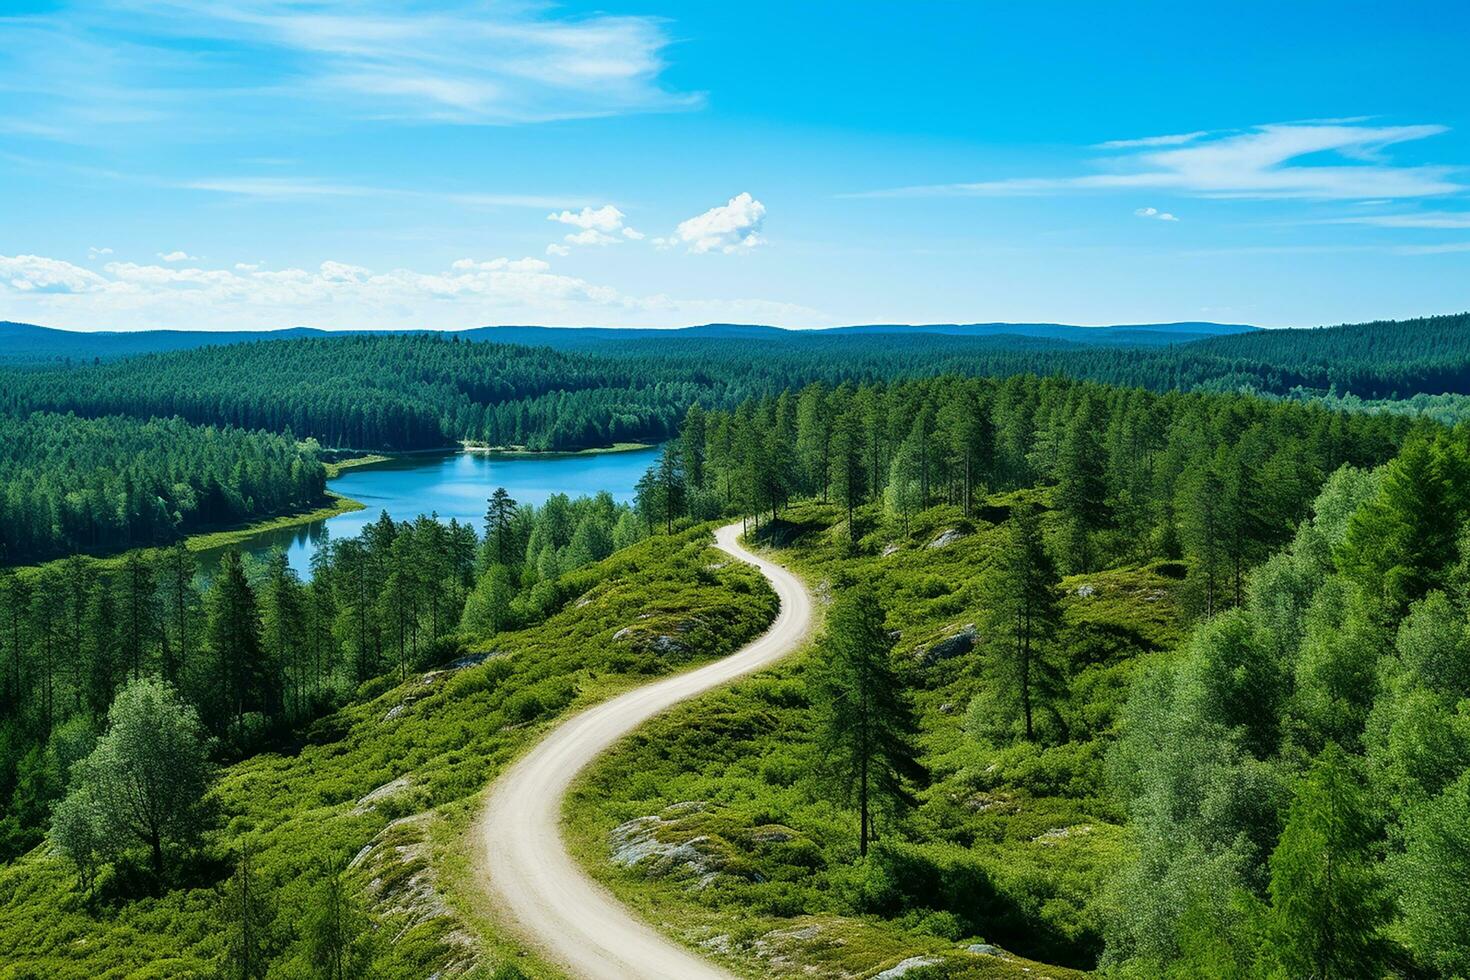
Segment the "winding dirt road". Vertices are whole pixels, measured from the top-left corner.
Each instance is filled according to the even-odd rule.
[[[481,842],[486,889],[529,941],[576,977],[693,980],[728,978],[730,974],[664,937],[628,910],[577,866],[565,848],[560,829],[563,796],[578,773],[622,737],[670,706],[770,664],[800,646],[813,621],[812,599],[800,580],[784,568],[745,550],[738,542],[739,523],[716,531],[718,548],[759,568],[781,600],[778,616],[766,633],[734,654],[700,668],[641,687],[575,715],[558,726],[496,782],[475,827]]]

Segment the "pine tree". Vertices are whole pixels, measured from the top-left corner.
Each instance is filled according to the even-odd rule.
[[[214,683],[219,685],[210,699],[214,704],[213,719],[216,730],[221,732],[248,711],[268,708],[266,658],[261,639],[261,622],[255,594],[247,578],[239,552],[228,551],[222,557],[207,597],[208,614],[207,641],[214,660]]]
[[[224,958],[225,976],[233,980],[263,980],[268,974],[275,945],[274,926],[276,915],[274,899],[256,869],[251,845],[247,842],[242,849],[233,873],[221,891],[217,915],[224,936],[225,952]]]
[[[339,861],[328,866],[312,897],[305,922],[305,932],[311,962],[321,980],[352,980],[370,975],[373,955],[371,925],[358,900],[351,890],[345,874],[345,865]]]
[[[1094,534],[1109,525],[1111,519],[1105,470],[1106,457],[1099,435],[1101,419],[1090,398],[1085,398],[1069,422],[1060,448],[1056,501],[1065,519],[1067,564],[1074,574],[1092,568],[1094,563],[1092,540]]]
[[[928,780],[913,743],[918,724],[891,659],[892,641],[885,628],[885,611],[876,596],[859,586],[845,591],[832,607],[822,648],[825,668],[817,686],[818,742],[826,777],[845,804],[856,804],[859,815],[858,853],[866,856],[870,842],[876,839],[876,815],[895,813],[916,803],[913,790]]]
[[[190,668],[198,631],[199,609],[199,597],[193,583],[197,570],[196,562],[181,539],[164,552],[159,561],[158,573],[166,623],[163,640],[162,676],[169,683],[178,684]]]
[[[1423,436],[1409,441],[1394,461],[1387,466],[1376,499],[1352,515],[1339,557],[1340,564],[1391,614],[1401,612],[1432,589],[1441,587],[1456,558],[1457,529],[1465,515],[1464,486],[1468,481],[1462,453],[1445,439],[1434,442]]]
[[[1050,708],[1060,685],[1060,675],[1053,662],[1053,649],[1060,626],[1059,577],[1043,545],[1039,516],[1032,507],[1022,505],[1013,510],[1000,554],[985,581],[990,636],[993,641],[985,663],[992,680],[992,694],[1005,713],[1018,712],[1025,739],[1036,739],[1035,715],[1038,708]]]
[[[819,495],[824,502],[828,499],[833,433],[829,397],[824,385],[818,382],[804,388],[797,399],[796,420],[795,453],[802,478],[801,491],[814,496]]]
[[[680,457],[682,461],[687,485],[692,490],[701,490],[705,487],[707,454],[706,413],[699,403],[695,402],[687,411],[680,429]]]
[[[156,601],[153,569],[140,551],[131,551],[125,556],[117,581],[119,593],[118,606],[121,617],[120,650],[122,665],[129,679],[137,679],[148,669],[149,652],[156,642],[160,625]]]
[[[924,506],[922,454],[922,433],[916,431],[900,443],[892,458],[885,495],[885,503],[888,514],[899,521],[903,534],[908,536],[911,518]]]
[[[503,565],[509,565],[514,562],[517,549],[515,544],[514,525],[518,505],[504,487],[497,487],[489,500],[485,523],[485,545],[496,561]]]
[[[855,547],[858,539],[855,512],[864,499],[867,482],[864,464],[864,446],[860,419],[850,410],[838,417],[834,428],[832,441],[830,481],[839,502],[844,506],[847,517],[849,545]]]

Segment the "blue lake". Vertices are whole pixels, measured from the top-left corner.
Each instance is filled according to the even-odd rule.
[[[618,501],[632,501],[637,482],[656,458],[657,448],[595,454],[510,456],[470,452],[407,455],[380,463],[349,469],[328,483],[328,489],[363,503],[366,508],[313,523],[264,532],[232,547],[262,557],[277,547],[285,550],[292,567],[308,578],[310,555],[325,532],[333,539],[353,537],[385,511],[396,520],[408,520],[431,513],[446,521],[453,517],[481,529],[489,495],[502,485],[518,503],[540,505],[553,494],[564,493],[573,498],[606,490]],[[197,553],[201,571],[208,578],[224,549]]]

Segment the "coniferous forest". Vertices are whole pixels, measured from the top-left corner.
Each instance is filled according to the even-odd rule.
[[[1465,382],[1464,316],[1276,334],[1265,330],[1170,344],[1081,346],[1053,338],[839,333],[774,338],[754,359],[747,339],[609,340],[561,350],[422,333],[285,339],[0,369],[0,947],[25,975],[328,976],[541,975],[534,952],[476,912],[468,845],[483,788],[569,712],[740,647],[775,617],[777,600],[759,574],[710,547],[712,528],[739,520],[748,541],[807,581],[826,620],[808,645],[771,668],[661,714],[595,762],[567,799],[566,831],[574,857],[615,895],[742,974],[868,974],[919,958],[935,976],[1454,977],[1470,973],[1470,721],[1470,429],[1448,423]],[[611,493],[530,503],[488,486],[477,522],[383,513],[355,535],[317,539],[304,575],[279,551],[258,557],[232,550],[203,570],[189,537],[324,505],[331,462],[356,454],[456,446],[579,449],[630,441],[658,443],[657,459],[620,504]]]

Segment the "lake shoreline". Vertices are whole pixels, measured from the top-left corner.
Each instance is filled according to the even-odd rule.
[[[611,446],[589,448],[578,450],[538,450],[514,446],[489,446],[462,440],[459,451],[503,458],[518,458],[547,459],[565,457],[604,455],[639,451],[655,448],[656,444],[637,442],[615,443]]]
[[[262,518],[247,524],[196,532],[182,539],[186,550],[210,566],[212,557],[231,549],[249,552],[256,550],[250,546],[273,533],[307,529],[347,514],[367,510],[370,505],[344,493],[328,489],[323,506]],[[516,461],[545,461],[605,458],[655,449],[654,445],[639,443],[619,443],[612,446],[574,451],[535,451],[510,447],[462,446],[394,452],[367,453],[323,463],[329,482],[359,470],[366,471],[415,458],[468,456],[482,459]],[[116,570],[129,554],[138,553],[153,559],[173,546],[165,543],[100,554],[81,553],[88,562],[102,570]],[[68,559],[58,558],[35,564],[3,566],[27,577]],[[593,492],[586,487],[581,492]]]

